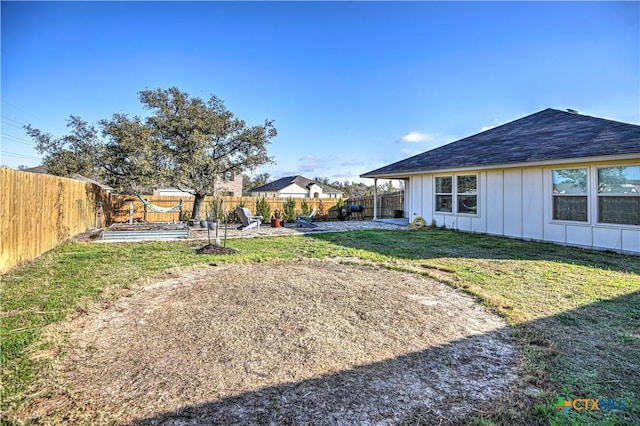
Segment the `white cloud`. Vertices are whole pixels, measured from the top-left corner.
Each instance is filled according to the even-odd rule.
[[[341,163],[341,166],[346,167],[355,166],[359,166],[364,164],[365,163],[361,160],[346,160]]]
[[[434,138],[432,135],[416,131],[414,131],[402,136],[401,141],[409,143],[415,143],[430,142],[434,140]]]
[[[358,177],[358,175],[352,172],[339,172],[341,173],[336,173],[331,176],[332,178],[339,179],[350,179],[352,180]]]
[[[306,155],[299,158],[300,163],[299,166],[299,172],[304,174],[305,173],[311,174],[312,173],[317,173],[318,170],[322,171],[323,173],[337,162],[337,159],[332,156],[319,157],[312,155]],[[310,176],[306,176],[310,178]]]
[[[400,150],[401,154],[411,156],[424,151],[420,150],[419,150],[407,148],[404,148]]]
[[[319,162],[318,158],[312,155],[306,155],[299,158],[300,163],[299,167],[299,171],[303,173],[307,172],[311,172],[315,170],[318,166]]]
[[[494,128],[500,126],[502,123],[498,119],[494,119],[492,124],[483,126],[481,128],[479,131],[480,133]]]

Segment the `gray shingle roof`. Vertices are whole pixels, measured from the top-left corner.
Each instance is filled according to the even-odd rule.
[[[640,126],[636,125],[552,109],[546,109],[539,112],[417,155],[369,172],[360,177],[372,177],[408,174],[417,172],[450,169],[533,162],[611,155],[640,153]]]
[[[292,184],[296,184],[303,188],[307,188],[314,183],[322,187],[324,193],[341,193],[341,191],[328,185],[325,185],[315,181],[299,175],[295,176],[290,176],[281,178],[277,180],[252,189],[248,192],[276,192],[281,190]]]

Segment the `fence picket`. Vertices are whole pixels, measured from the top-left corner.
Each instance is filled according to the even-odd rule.
[[[59,177],[0,168],[0,273],[4,273],[19,264],[33,259],[70,237],[91,229],[95,225],[96,206],[98,198],[108,204],[109,195],[93,184],[78,180]]]

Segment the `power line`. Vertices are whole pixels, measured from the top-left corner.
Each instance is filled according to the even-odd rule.
[[[12,123],[6,122],[2,118],[3,122],[2,120],[3,125],[8,125],[19,129],[23,129],[23,127]]]
[[[2,103],[3,104],[9,106],[14,109],[30,116],[36,119],[42,123],[50,127],[55,127],[50,123],[35,115],[26,111],[11,103],[6,101],[3,98]]]
[[[17,137],[16,136],[7,134],[3,132],[0,132],[1,137],[9,139],[11,141],[33,146],[35,145],[33,141],[31,141]]]
[[[35,143],[31,140],[28,140],[23,138],[19,136],[14,135],[4,132],[0,132],[0,135],[7,137],[9,137],[20,140],[26,142]]]
[[[11,118],[3,114],[0,114],[0,118],[1,116],[3,119],[11,121],[18,124],[22,126],[25,126],[25,124],[17,120]]]
[[[22,159],[42,160],[40,159],[42,158],[38,157],[30,156],[22,154],[1,150],[0,152],[4,155],[11,157]]]

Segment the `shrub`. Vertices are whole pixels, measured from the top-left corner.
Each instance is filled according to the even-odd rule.
[[[317,213],[316,216],[318,216],[320,218],[327,219],[327,212],[323,202],[321,198],[318,205]]]
[[[208,212],[207,221],[212,222],[223,221],[225,217],[225,213],[223,209],[223,199],[215,195],[208,203]]]
[[[236,212],[237,207],[246,207],[246,204],[244,200],[241,200],[235,207],[227,212],[227,223],[240,223],[241,221]]]
[[[271,219],[271,207],[268,202],[267,202],[265,197],[261,197],[256,203],[256,215],[264,217],[263,218],[263,222],[269,222]]]
[[[338,219],[341,220],[345,220],[346,218],[346,203],[341,197],[337,202],[335,208],[336,206],[336,214]]]
[[[309,215],[310,214],[312,209],[310,207],[306,201],[307,200],[303,200],[301,203],[301,210],[302,214],[307,215]]]
[[[285,203],[284,204],[284,217],[286,221],[290,223],[295,221],[297,216],[296,211],[296,204],[295,200],[291,197],[288,197]]]

